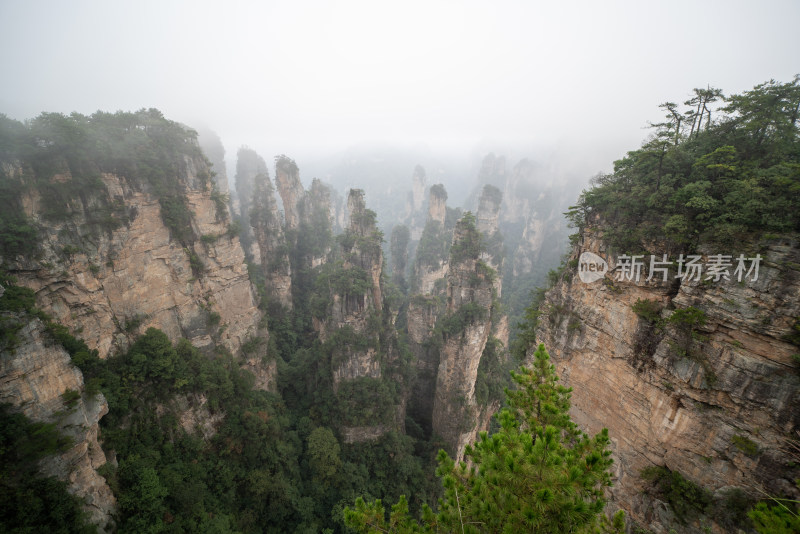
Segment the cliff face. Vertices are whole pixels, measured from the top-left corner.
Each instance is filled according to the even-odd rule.
[[[342,290],[332,289],[332,306],[329,320],[320,328],[320,336],[324,341],[330,333],[345,327],[351,328],[356,335],[376,339],[378,333],[369,327],[370,318],[380,317],[383,306],[381,284],[383,257],[375,219],[375,214],[366,208],[362,190],[350,190],[348,197],[349,224],[347,241],[343,246],[342,277],[351,277],[361,282],[348,284]],[[350,350],[338,367],[333,370],[335,389],[342,380],[353,380],[361,376],[381,377],[380,363],[375,359],[376,351],[373,347],[362,350]]]
[[[405,404],[402,398],[391,393],[386,383],[400,379],[397,373],[398,356],[396,334],[388,311],[383,300],[382,275],[383,256],[381,247],[382,235],[376,225],[376,213],[366,208],[363,190],[350,190],[348,197],[349,224],[345,233],[338,238],[340,249],[334,256],[335,261],[321,267],[320,278],[330,291],[328,311],[315,319],[315,326],[324,344],[323,348],[330,356],[332,384],[342,418],[337,424],[345,442],[349,443],[374,440],[391,430],[404,428]],[[353,405],[353,398],[361,398],[370,408]]]
[[[74,446],[63,453],[45,458],[41,467],[44,475],[56,477],[68,483],[68,490],[85,501],[85,508],[92,522],[103,532],[113,527],[112,515],[116,507],[116,500],[105,480],[95,471],[106,462],[106,457],[98,442],[99,419],[108,412],[108,404],[101,393],[91,397],[84,392],[82,373],[71,363],[70,355],[61,347],[50,343],[41,321],[24,319],[27,323],[17,332],[18,344],[16,348],[0,352],[0,401],[14,404],[31,420],[56,424],[59,431],[73,439]],[[83,393],[72,407],[65,406],[62,395],[69,390]]]
[[[444,187],[440,184],[431,187],[429,198],[428,216],[428,220],[437,222],[443,226],[444,226],[446,218],[446,206],[447,194]]]
[[[285,156],[278,156],[276,159],[276,185],[282,200],[284,210],[286,230],[296,230],[300,224],[301,210],[301,204],[304,198],[305,192],[299,178],[299,170],[295,162]]]
[[[414,270],[414,290],[423,295],[429,295],[442,292],[444,288],[441,284],[437,287],[437,281],[444,280],[448,270],[448,254],[449,246],[452,241],[452,235],[446,227],[446,204],[447,194],[443,186],[437,185],[431,188],[429,195],[428,218],[418,246]]]
[[[592,283],[579,281],[577,268],[571,269],[571,281],[564,279],[546,294],[536,338],[546,345],[565,384],[573,388],[571,415],[585,431],[594,433],[607,426],[612,440],[617,481],[612,489],[613,498],[638,522],[660,532],[669,526],[669,520],[642,491],[644,485],[638,473],[647,466],[662,465],[713,491],[736,486],[760,499],[757,487],[770,494],[798,495],[793,482],[798,470],[788,468],[785,438],[794,436],[800,426],[800,376],[791,356],[799,350],[785,339],[800,315],[800,246],[797,235],[754,243],[739,243],[740,250],[700,250],[706,264],[711,254],[733,254],[730,280],[690,280],[676,279],[674,267],[665,283],[658,272],[649,283],[645,268],[638,283],[634,277],[617,281],[620,258],[610,254],[600,232],[590,229],[584,231],[571,259],[577,260],[582,252],[591,252],[608,261],[609,271]],[[747,258],[763,257],[756,278],[752,273],[739,279],[733,274],[740,252]]]
[[[443,438],[457,459],[461,459],[466,445],[475,439],[485,419],[479,417],[481,409],[475,399],[475,387],[479,364],[492,328],[491,316],[493,304],[493,273],[480,259],[480,250],[478,246],[480,235],[475,226],[466,217],[456,225],[451,252],[450,268],[448,273],[446,314],[443,325],[443,342],[439,355],[432,418],[432,431]]]
[[[185,337],[198,347],[209,347],[216,342],[235,354],[247,339],[259,333],[260,313],[257,308],[238,238],[229,236],[226,206],[220,212],[212,194],[198,178],[198,171],[208,172],[204,162],[186,158],[182,171],[173,177],[183,186],[186,209],[191,212],[190,227],[181,230],[194,237],[181,243],[164,223],[164,207],[150,191],[137,190],[125,177],[107,173],[102,174],[103,187],[95,190],[92,197],[70,204],[71,215],[62,221],[43,220],[40,193],[33,187],[22,200],[26,215],[39,224],[42,236],[39,259],[18,257],[10,263],[10,271],[17,275],[21,284],[35,289],[38,306],[73,331],[79,331],[91,348],[96,348],[102,358],[116,350],[124,350],[133,337],[151,327],[162,329],[173,339]],[[105,232],[87,232],[98,198],[125,205],[127,223]]]

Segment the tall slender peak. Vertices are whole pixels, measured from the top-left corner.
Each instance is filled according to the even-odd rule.
[[[478,431],[485,430],[488,423],[487,417],[494,408],[480,405],[476,397],[475,390],[479,366],[492,330],[495,271],[480,259],[483,253],[481,234],[477,228],[475,217],[469,211],[456,224],[450,255],[446,297],[446,314],[443,320],[443,343],[439,355],[432,419],[432,431],[442,437],[451,453],[459,460],[463,457],[465,446],[476,438]]]
[[[369,225],[362,221],[362,216],[366,210],[366,206],[364,198],[364,191],[361,189],[350,189],[348,193],[347,207],[349,220],[348,227],[351,231],[355,232],[359,235],[364,235],[365,227]]]
[[[305,195],[305,192],[299,177],[299,169],[295,161],[284,155],[280,155],[275,157],[276,183],[283,205],[285,217],[286,230],[296,230],[299,226],[301,213],[301,204]]]
[[[205,128],[201,128],[197,130],[198,132],[198,143],[211,164],[212,163],[213,179],[218,191],[223,194],[229,194],[229,189],[228,178],[225,159],[225,150],[221,140],[216,132]]]
[[[348,231],[354,239],[353,244],[346,252],[347,258],[346,262],[357,266],[369,273],[372,281],[373,304],[376,310],[381,310],[383,306],[382,299],[381,280],[383,257],[381,245],[383,238],[377,227],[377,217],[375,212],[367,208],[364,198],[364,191],[360,189],[351,189],[348,194],[348,206],[349,220]]]
[[[404,225],[395,225],[392,230],[390,240],[391,268],[392,280],[404,293],[407,288],[406,275],[406,271],[408,263],[408,248],[410,240],[410,231],[408,227]]]
[[[478,176],[478,183],[495,185],[496,187],[503,188],[506,177],[506,161],[505,156],[495,156],[495,153],[490,153],[483,159]]]
[[[487,236],[491,235],[498,230],[499,214],[503,197],[501,190],[491,184],[486,184],[483,188],[479,201],[477,213],[477,227],[480,232]]]
[[[242,229],[241,236],[242,246],[248,259],[256,263],[260,263],[262,254],[258,249],[258,242],[255,238],[250,220],[251,203],[253,198],[256,176],[268,174],[267,166],[263,158],[252,149],[242,146],[237,153],[237,159],[235,181],[237,200],[234,204],[235,216],[237,216]]]
[[[429,198],[429,203],[428,214],[429,220],[437,222],[444,226],[446,219],[446,202],[448,197],[446,190],[442,184],[437,184],[430,187]]]
[[[318,267],[327,261],[331,252],[332,238],[332,231],[335,215],[335,208],[332,201],[333,193],[329,186],[314,177],[310,188],[305,194],[299,206],[300,218],[300,225],[305,228],[308,235],[306,242],[309,246],[307,253],[311,268]]]
[[[420,165],[416,165],[412,177],[412,208],[413,212],[419,212],[422,208],[424,201],[424,195],[426,184],[426,173],[424,168]]]
[[[240,207],[239,214],[246,222],[249,215],[249,205],[253,195],[254,181],[255,177],[261,174],[268,174],[268,169],[264,159],[253,150],[247,147],[241,147],[237,153],[236,175],[235,178],[236,191],[240,201]]]
[[[251,205],[249,221],[260,253],[260,264],[265,276],[265,283],[268,296],[276,301],[286,308],[292,309],[291,278],[291,269],[288,250],[286,243],[281,214],[278,208],[274,193],[274,188],[268,174],[264,172],[256,176],[254,180],[254,190]]]

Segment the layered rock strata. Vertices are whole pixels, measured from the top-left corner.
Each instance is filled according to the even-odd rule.
[[[62,453],[42,459],[41,469],[44,476],[54,476],[67,483],[69,492],[82,499],[90,520],[103,532],[112,531],[116,500],[105,479],[96,470],[107,462],[98,440],[100,418],[108,412],[107,402],[101,393],[92,396],[85,394],[82,373],[72,365],[69,354],[60,346],[52,344],[42,322],[37,319],[20,319],[26,323],[17,333],[18,340],[17,347],[0,352],[0,402],[12,404],[33,421],[55,423],[59,432],[73,439],[74,446]],[[80,397],[70,406],[65,405],[63,395],[69,391],[80,393]]]
[[[734,251],[699,250],[707,264],[713,254],[745,255],[747,270],[753,266],[750,258],[762,257],[757,275],[735,276],[736,260],[727,272],[730,279],[701,276],[699,280],[678,279],[673,266],[665,283],[661,270],[648,282],[648,269],[643,267],[638,282],[629,269],[620,281],[620,266],[629,260],[609,252],[599,230],[585,230],[573,255],[572,279],[563,279],[546,294],[536,338],[546,345],[564,383],[573,388],[571,417],[585,430],[594,433],[607,426],[613,443],[616,482],[611,491],[617,504],[626,509],[633,520],[657,532],[671,528],[669,515],[642,492],[641,470],[652,465],[665,466],[709,490],[719,492],[736,487],[759,499],[762,494],[798,496],[793,481],[799,474],[787,454],[787,439],[795,438],[800,424],[800,375],[792,356],[799,351],[786,337],[800,317],[800,245],[796,235],[753,243],[739,243]],[[578,276],[580,253],[591,252],[608,261],[609,271],[592,283],[583,283]]]

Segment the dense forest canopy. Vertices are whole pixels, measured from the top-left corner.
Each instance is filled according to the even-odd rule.
[[[674,251],[691,249],[701,241],[713,241],[729,245],[750,233],[800,231],[800,90],[800,77],[790,82],[769,81],[743,93],[726,97],[717,89],[694,89],[694,96],[681,107],[669,101],[660,107],[667,112],[664,121],[653,125],[654,132],[641,148],[630,152],[615,164],[613,173],[597,177],[568,214],[577,227],[601,224],[609,242],[621,252],[640,252],[647,242],[666,241]]]

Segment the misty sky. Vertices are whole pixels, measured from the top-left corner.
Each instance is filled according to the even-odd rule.
[[[772,78],[788,82],[800,69],[799,1],[539,2],[338,1],[334,2],[74,1],[0,0],[0,112],[17,119],[31,118],[42,111],[85,113],[157,107],[169,118],[195,125],[204,123],[222,137],[230,158],[238,145],[247,144],[260,150],[267,159],[278,153],[294,154],[315,149],[342,149],[357,143],[386,143],[462,149],[508,146],[556,149],[606,162],[606,166],[642,141],[647,121],[660,119],[659,102],[686,100],[692,88],[709,84],[736,93]]]

